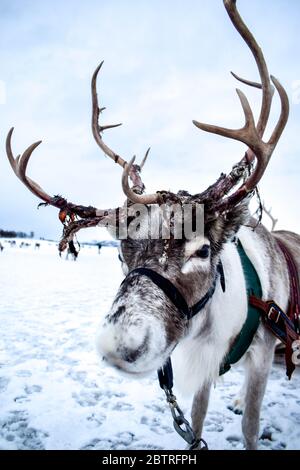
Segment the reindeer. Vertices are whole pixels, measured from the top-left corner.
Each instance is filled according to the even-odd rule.
[[[194,195],[182,190],[176,194],[164,190],[145,195],[145,187],[141,178],[141,170],[146,160],[149,149],[140,165],[135,163],[135,157],[128,162],[110,148],[103,140],[103,131],[120,125],[99,125],[99,118],[104,108],[99,107],[97,91],[97,78],[103,62],[98,67],[92,76],[92,132],[97,143],[103,153],[123,168],[122,187],[129,205],[138,204],[146,207],[179,204],[205,205],[204,236],[197,235],[190,239],[182,238],[154,239],[129,237],[121,240],[120,249],[123,270],[126,276],[97,335],[97,347],[101,356],[111,365],[133,377],[138,377],[160,368],[172,354],[177,388],[193,395],[192,424],[194,432],[200,439],[207,409],[211,385],[217,381],[224,359],[242,328],[246,318],[248,302],[245,280],[236,240],[240,241],[253,264],[261,282],[263,300],[273,299],[283,310],[288,307],[290,285],[287,262],[277,241],[285,245],[293,255],[299,274],[300,268],[300,235],[287,231],[270,232],[249,215],[248,204],[263,176],[288,120],[289,104],[287,93],[278,80],[269,73],[263,53],[237,10],[236,0],[223,0],[227,12],[233,24],[253,54],[260,76],[260,83],[250,81],[233,74],[236,79],[242,83],[262,90],[262,99],[259,117],[256,123],[247,98],[241,90],[237,90],[245,118],[244,127],[235,130],[194,121],[194,125],[201,130],[239,141],[247,146],[246,153],[227,175],[222,174],[216,182],[204,191]],[[250,346],[239,362],[245,369],[245,384],[235,405],[243,409],[242,428],[246,449],[256,449],[258,444],[260,410],[273,358],[276,339],[261,320]],[[127,217],[126,206],[106,210],[71,203],[61,196],[51,197],[35,182],[26,175],[26,168],[31,155],[40,142],[33,143],[18,159],[14,158],[11,146],[12,128],[8,134],[6,145],[7,156],[16,175],[42,201],[59,209],[60,220],[65,224],[58,250],[63,251],[81,228],[99,225],[118,229]],[[169,283],[191,308],[199,299],[207,299],[201,311],[191,318],[185,316],[160,286],[145,274],[146,270]],[[281,107],[279,119],[268,141],[263,140],[270,113],[274,88],[280,97]],[[218,266],[222,263],[226,289],[221,283]],[[148,233],[142,227],[149,222],[141,218],[141,234]]]

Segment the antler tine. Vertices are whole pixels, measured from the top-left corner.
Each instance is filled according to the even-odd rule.
[[[140,169],[141,171],[144,166],[148,157],[149,153],[151,149],[151,147],[149,147],[146,152],[144,157],[140,165],[139,165],[140,167]]]
[[[268,142],[263,142],[261,139],[258,149],[255,153],[258,162],[253,172],[241,187],[236,191],[215,205],[215,208],[219,211],[227,210],[231,206],[237,204],[250,193],[251,193],[261,179],[265,171],[287,122],[289,114],[289,101],[287,93],[280,83],[275,77],[271,76],[271,78],[279,94],[281,102],[281,112],[276,126]]]
[[[280,117],[274,130],[269,141],[270,145],[276,146],[278,142],[287,123],[289,115],[289,99],[285,89],[277,79],[271,74],[271,79],[279,95],[281,102],[281,112]]]
[[[247,145],[251,148],[254,146],[253,139],[258,140],[258,136],[255,125],[253,114],[248,101],[245,95],[241,90],[237,89],[237,93],[239,98],[244,112],[245,118],[245,124],[243,128],[239,129],[230,129],[214,125],[207,124],[203,123],[193,120],[194,125],[204,131],[244,142]]]
[[[239,13],[236,6],[236,0],[223,0],[227,12],[233,24],[248,46],[252,53],[257,65],[260,77],[263,92],[262,95],[262,101],[260,114],[257,125],[258,134],[262,137],[266,127],[268,120],[271,108],[273,93],[273,88],[271,84],[267,65],[262,51],[253,35],[244,22]]]
[[[6,152],[11,166],[14,172],[18,178],[33,194],[42,199],[45,203],[50,203],[52,198],[34,181],[26,175],[26,171],[29,160],[34,150],[40,145],[41,141],[34,143],[27,148],[21,156],[20,155],[14,158],[11,146],[11,139],[14,129],[15,128],[11,128],[7,136],[6,143]]]
[[[233,72],[231,70],[231,75],[237,80],[246,85],[260,89],[262,89],[262,84],[257,82],[251,81],[250,81],[239,76]]]
[[[107,156],[114,160],[114,162],[118,164],[124,168],[127,162],[105,144],[102,138],[101,134],[104,130],[121,126],[121,123],[117,124],[103,126],[99,125],[99,117],[101,113],[105,108],[100,108],[98,103],[97,86],[97,80],[98,74],[102,67],[104,61],[102,61],[96,69],[92,77],[91,85],[92,99],[92,132],[95,139],[98,145]]]
[[[245,187],[247,192],[251,192],[256,186],[262,177],[268,164],[270,159],[277,144],[280,138],[288,120],[289,112],[289,101],[288,96],[285,90],[278,80],[274,77],[272,75],[271,78],[279,94],[281,102],[281,112],[276,126],[268,142],[266,143],[260,140],[259,150],[255,152],[258,163],[255,168],[253,172],[250,176],[245,183]]]
[[[132,189],[130,188],[128,180],[130,172],[134,166],[135,156],[129,161],[129,163],[125,165],[122,176],[122,187],[124,193],[131,202],[141,204],[152,204],[159,203],[160,200],[159,193],[153,194],[143,194],[145,195],[138,194]]]

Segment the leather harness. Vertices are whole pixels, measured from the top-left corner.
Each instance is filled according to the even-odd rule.
[[[249,347],[257,330],[261,318],[267,328],[286,346],[285,351],[286,374],[290,380],[296,364],[292,360],[294,351],[293,346],[294,341],[299,341],[300,337],[299,324],[300,300],[300,289],[297,269],[292,255],[286,246],[280,240],[275,239],[284,256],[287,263],[290,288],[290,293],[287,314],[282,310],[275,301],[271,300],[267,301],[262,300],[262,289],[259,277],[251,261],[247,255],[240,241],[237,241],[237,248],[243,269],[246,285],[248,300],[248,311],[246,320],[241,331],[235,340],[220,369],[220,376],[230,369],[231,364],[238,362]]]
[[[258,298],[262,298],[262,289],[259,277],[251,261],[247,255],[240,241],[235,239],[233,240],[236,245],[243,271],[245,281],[248,300],[248,305],[247,316],[240,332],[235,339],[229,351],[225,357],[219,371],[219,375],[222,375],[228,371],[231,367],[231,365],[237,363],[247,351],[251,344],[260,323],[261,314],[257,308],[250,304],[249,300],[252,295]]]
[[[287,264],[289,277],[290,292],[288,308],[286,313],[273,301],[264,301],[254,296],[250,296],[249,301],[250,304],[258,309],[263,315],[263,319],[265,324],[280,341],[284,343],[286,347],[285,351],[286,373],[289,379],[291,378],[292,374],[295,369],[295,365],[292,359],[293,353],[293,343],[300,339],[300,325],[299,321],[300,305],[300,290],[298,272],[292,255],[290,251],[283,242],[278,239],[275,239],[284,256]]]

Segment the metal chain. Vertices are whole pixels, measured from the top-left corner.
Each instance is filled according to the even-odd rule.
[[[173,419],[173,425],[175,430],[189,445],[189,450],[208,450],[207,443],[201,437],[200,439],[196,438],[195,434],[191,427],[189,423],[186,419],[176,400],[176,396],[173,394],[172,390],[165,386],[162,386],[163,389],[166,395],[166,398],[170,408]]]

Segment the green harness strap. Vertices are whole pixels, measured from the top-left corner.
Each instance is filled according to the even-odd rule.
[[[256,271],[251,261],[247,255],[240,241],[238,241],[237,248],[240,258],[244,274],[246,285],[248,301],[248,307],[247,318],[242,328],[231,349],[227,355],[220,369],[219,375],[223,375],[225,373],[231,368],[231,364],[238,362],[248,349],[258,328],[260,321],[260,313],[258,309],[252,306],[249,302],[249,296],[252,295],[260,299],[262,296],[262,290],[260,280]]]

